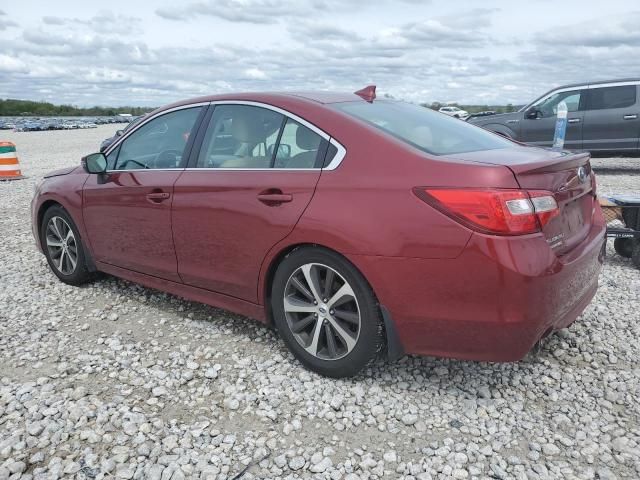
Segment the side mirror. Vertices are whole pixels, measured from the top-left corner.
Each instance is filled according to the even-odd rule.
[[[123,135],[124,131],[123,129],[120,129],[115,132],[115,134],[118,138],[119,137]]]
[[[277,156],[280,158],[290,158],[291,152],[291,146],[287,144],[279,144]],[[273,152],[275,148],[275,144],[268,146],[267,153],[269,155],[273,155]]]
[[[291,154],[291,146],[288,144],[279,144],[278,151],[278,156],[281,158],[290,158]]]
[[[82,165],[84,169],[87,173],[94,174],[102,174],[106,172],[107,168],[107,161],[106,156],[102,153],[95,153],[86,156],[82,158]]]
[[[540,117],[540,113],[541,113],[537,108],[533,107],[528,110],[527,111],[525,115],[527,119],[536,119]]]

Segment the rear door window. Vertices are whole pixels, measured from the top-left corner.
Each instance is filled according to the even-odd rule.
[[[217,105],[209,123],[198,158],[197,168],[221,168],[260,169],[271,168],[275,148],[285,118],[282,114],[260,107],[244,105]]]
[[[587,110],[592,110],[609,109],[630,107],[636,103],[637,89],[637,85],[620,86],[597,88],[593,88],[588,90]]]
[[[317,133],[301,123],[280,113],[266,108],[249,105],[222,104],[216,105],[201,146],[196,167],[201,168],[244,169],[300,169],[321,168],[328,142]]]

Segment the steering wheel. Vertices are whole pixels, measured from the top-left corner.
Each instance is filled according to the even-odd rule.
[[[148,168],[150,167],[145,164],[134,159],[129,159],[122,163],[122,164],[119,169],[123,170],[127,170],[126,169],[125,167],[130,163],[133,163],[138,165],[145,169],[150,169]]]
[[[164,167],[167,168],[176,167],[178,162],[178,157],[181,156],[182,152],[178,150],[173,149],[169,149],[159,153],[155,160],[156,166],[160,168]]]

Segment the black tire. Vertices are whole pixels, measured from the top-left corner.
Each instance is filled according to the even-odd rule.
[[[78,229],[71,217],[63,207],[56,205],[46,210],[43,216],[42,222],[40,226],[40,239],[43,250],[48,263],[54,274],[63,282],[71,285],[78,286],[88,282],[93,278],[92,273],[88,271],[84,249]],[[50,221],[56,217],[62,219],[71,230],[73,234],[73,238],[75,246],[76,262],[71,271],[64,272],[58,267],[57,262],[53,257],[52,249],[47,245],[48,226]],[[70,243],[69,249],[72,248]]]
[[[322,375],[335,378],[352,377],[376,359],[384,347],[384,333],[382,317],[378,303],[372,289],[359,271],[348,261],[334,252],[320,247],[301,247],[288,254],[279,265],[274,276],[271,293],[271,302],[275,325],[287,346],[297,359],[307,368]],[[359,333],[351,350],[333,359],[324,359],[310,353],[304,347],[296,338],[290,326],[291,313],[286,316],[284,301],[290,278],[304,266],[310,264],[317,264],[319,268],[327,267],[337,273],[337,285],[346,280],[355,296],[355,303],[359,313]],[[327,345],[334,342],[329,342],[327,333],[322,331],[322,323],[312,319],[312,328],[320,328],[320,335]],[[334,315],[332,309],[331,314],[332,321],[342,321]],[[341,337],[336,334],[333,338],[340,340]],[[340,343],[346,349],[346,343]],[[325,324],[330,322],[324,319]]]
[[[614,248],[617,253],[621,256],[627,258],[631,258],[633,250],[633,238],[614,238]]]
[[[632,253],[631,258],[633,263],[636,267],[640,269],[640,239],[636,238],[632,240]]]

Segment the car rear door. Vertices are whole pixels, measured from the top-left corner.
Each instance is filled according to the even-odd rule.
[[[589,88],[587,95],[585,117],[583,131],[583,148],[587,150],[605,150],[632,151],[638,149],[638,140],[640,136],[640,104],[638,100],[638,85],[633,84]]]
[[[328,142],[315,127],[296,117],[284,115],[270,107],[226,102],[215,106],[204,121],[207,127],[199,132],[189,166],[175,184],[172,211],[172,219],[179,273],[184,283],[256,303],[258,296],[257,285],[262,262],[271,248],[290,233],[312,198],[321,173],[320,167]]]
[[[198,118],[203,112],[203,106],[188,106],[153,118],[130,133],[108,156],[108,171],[104,175],[90,175],[83,188],[83,217],[92,250],[97,261],[142,273],[174,281],[179,281],[171,224],[171,207],[174,184],[184,169],[192,143],[191,135],[198,123]]]
[[[583,90],[553,92],[525,112],[521,125],[520,141],[537,146],[552,146],[557,118],[557,108],[560,102],[564,101],[568,108],[568,120],[565,138],[565,149],[582,149],[583,122],[584,116],[583,106],[585,97]],[[537,116],[529,116],[528,112],[537,112]]]

